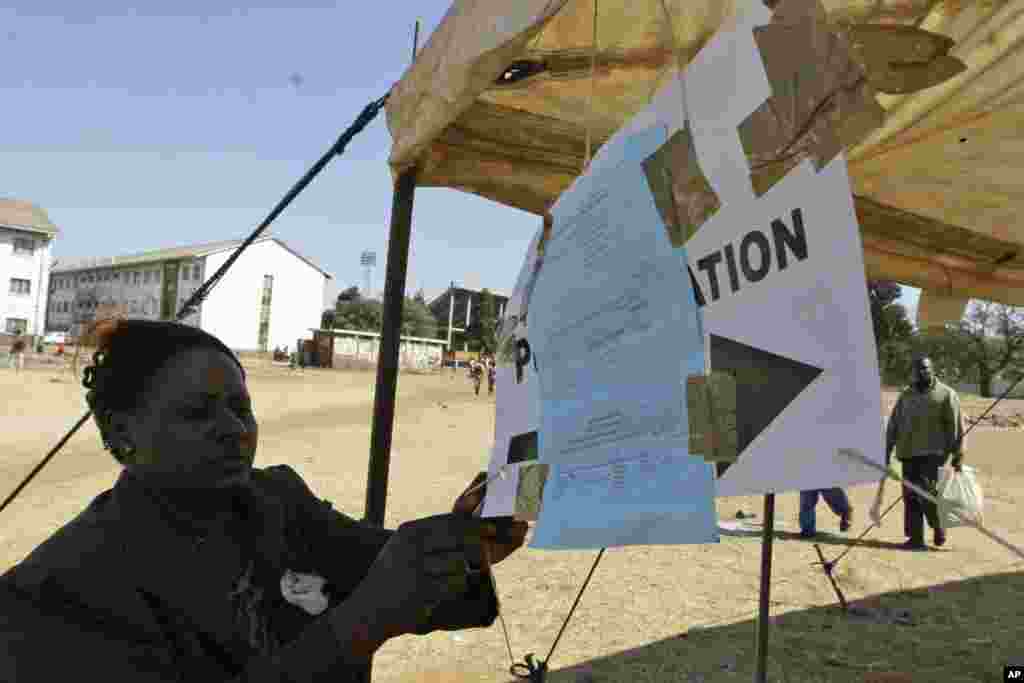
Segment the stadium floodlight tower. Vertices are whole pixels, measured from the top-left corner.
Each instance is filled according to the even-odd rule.
[[[370,289],[371,285],[371,279],[372,271],[376,264],[376,253],[373,251],[362,251],[360,262],[364,270],[364,274],[365,294],[366,298],[371,298],[371,293]]]

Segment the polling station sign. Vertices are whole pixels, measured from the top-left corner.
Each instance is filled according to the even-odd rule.
[[[766,111],[781,110],[779,101],[800,94],[786,90],[806,66],[798,60],[787,61],[769,49],[779,45],[766,30],[777,27],[779,18],[758,5],[742,17],[733,30],[720,32],[687,68],[683,79],[684,103],[687,105],[687,127],[679,130],[689,138],[676,145],[675,163],[669,158],[659,164],[688,183],[682,195],[692,198],[705,196],[700,206],[705,211],[682,214],[677,208],[675,234],[684,239],[688,269],[702,315],[710,371],[729,373],[734,378],[737,454],[727,467],[719,467],[717,496],[757,494],[850,485],[876,480],[877,473],[866,465],[838,456],[839,449],[852,449],[881,464],[884,459],[882,436],[876,425],[881,412],[877,357],[865,285],[863,254],[845,160],[826,125],[810,143],[815,145],[799,162],[776,169],[768,183],[758,169],[765,168],[766,153],[759,156],[751,150],[771,150],[773,133],[762,118]],[[742,75],[746,87],[738,89],[727,74]],[[658,180],[658,168],[648,170],[649,179]],[[755,141],[745,137],[754,129],[760,135]],[[857,105],[861,111],[871,111],[869,102]],[[774,110],[764,100],[774,98]]]

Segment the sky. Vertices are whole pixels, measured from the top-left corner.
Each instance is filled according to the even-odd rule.
[[[57,258],[111,256],[168,247],[245,237],[370,101],[381,97],[410,62],[415,20],[421,19],[420,46],[445,14],[450,0],[356,3],[297,0],[282,8],[273,3],[178,0],[172,3],[131,3],[114,0],[15,0],[0,7],[0,92],[2,102],[0,196],[29,200],[45,208],[61,232],[52,250]],[[377,295],[383,289],[392,183],[387,160],[391,142],[383,111],[271,226],[271,232],[333,275],[326,300],[350,285],[364,286],[359,258],[364,249],[378,253],[371,288]],[[419,187],[415,196],[407,292],[440,293],[451,283],[510,293],[528,242],[540,223],[535,216],[454,190]],[[916,292],[909,291],[902,302],[916,305]]]

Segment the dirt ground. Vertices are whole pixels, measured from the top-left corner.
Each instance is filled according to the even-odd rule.
[[[797,495],[777,496],[772,588],[773,624],[769,652],[769,680],[782,682],[899,680],[956,682],[1001,680],[1003,665],[1024,662],[1024,562],[972,529],[955,529],[946,548],[918,554],[902,552],[902,508],[898,507],[837,566],[837,577],[848,598],[875,610],[859,618],[841,613],[811,544],[797,538]],[[760,555],[758,536],[723,536],[719,544],[610,550],[606,553],[552,659],[548,682],[561,683],[620,681],[749,681],[752,675]],[[374,380],[373,373],[314,370],[294,372],[260,363],[250,368],[250,386],[261,428],[257,466],[286,462],[302,474],[317,493],[354,517],[363,515]],[[494,422],[494,398],[473,396],[468,379],[405,373],[400,377],[386,524],[445,511],[475,472],[485,467]],[[97,431],[89,421],[6,512],[0,527],[0,572],[16,562],[114,482],[119,468],[101,447]],[[0,367],[0,498],[12,489],[85,412],[82,386],[51,367],[17,373]],[[596,553],[523,550],[494,569],[504,616],[516,660],[529,651],[544,659]],[[499,621],[492,628],[397,639],[386,644],[374,660],[374,682],[468,683],[508,681],[509,656]],[[980,427],[970,434],[968,460],[977,467],[986,498],[986,525],[1020,546],[1024,543],[1019,497],[1024,486],[1023,431]],[[836,533],[837,521],[823,504],[819,508],[820,544],[827,558],[835,558],[863,530],[875,487],[867,484],[849,491],[856,509],[852,534]],[[733,520],[738,509],[762,517],[762,501],[754,497],[719,500],[720,517]],[[1023,400],[1001,405],[1007,416],[1024,412]],[[877,678],[884,671],[910,676]],[[895,500],[896,486],[888,486],[889,501]]]

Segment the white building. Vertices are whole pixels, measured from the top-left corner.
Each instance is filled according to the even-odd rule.
[[[14,199],[0,199],[0,299],[0,334],[22,334],[43,335],[46,312],[46,296],[51,258],[51,244],[59,232],[44,210],[28,202]]]
[[[265,350],[278,346],[294,348],[298,339],[307,337],[310,328],[319,328],[329,274],[273,236],[264,236],[251,244],[214,287],[197,312],[184,320],[220,338],[229,347],[238,351]],[[49,329],[79,332],[79,325],[94,320],[98,307],[111,306],[131,317],[155,320],[173,320],[185,301],[225,262],[243,241],[239,240],[158,250],[134,255],[68,261],[58,260],[53,267],[47,316]]]

